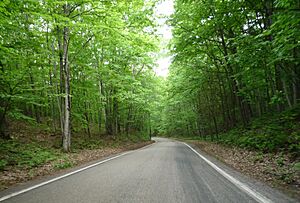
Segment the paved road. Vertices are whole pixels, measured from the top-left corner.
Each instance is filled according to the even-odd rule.
[[[27,192],[16,196],[6,200],[3,202],[28,202],[33,203],[68,202],[72,203],[79,202],[127,202],[131,203],[138,202],[154,202],[171,203],[182,202],[186,203],[191,202],[201,202],[205,203],[216,202],[236,202],[240,203],[245,202],[257,202],[252,196],[231,182],[209,165],[187,146],[181,143],[161,138],[156,138],[156,143],[149,147],[138,150],[94,167],[75,174]],[[275,202],[287,202],[290,200],[280,195],[272,198],[272,194],[264,193],[264,196]]]

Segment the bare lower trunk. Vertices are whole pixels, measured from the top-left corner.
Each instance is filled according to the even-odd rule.
[[[60,127],[62,135],[64,134],[64,115],[63,111],[64,107],[63,103],[64,99],[61,95],[64,93],[63,83],[64,79],[64,66],[63,55],[63,51],[61,39],[61,30],[58,26],[57,28],[58,48],[59,50],[59,57],[60,75],[60,82],[59,87],[57,83],[56,84],[57,94],[61,94],[59,95],[61,96],[57,97],[57,101],[59,113],[60,121]]]
[[[6,120],[4,113],[3,115],[0,115],[1,116],[0,121],[0,138],[5,139],[10,139],[10,136],[8,132],[8,124]]]
[[[67,97],[66,95],[65,104],[65,119],[64,126],[63,143],[63,148],[65,152],[69,152],[70,150],[71,133],[70,132],[70,112],[71,108],[70,107],[70,103],[69,99],[70,99],[68,90],[67,92],[66,90]],[[68,82],[66,80],[65,85],[66,85],[66,89],[67,91],[67,86],[69,86]]]
[[[286,80],[282,80],[282,82],[283,88],[287,103],[290,109],[292,106],[292,104],[290,99],[287,85],[285,81]]]
[[[101,106],[98,113],[99,115],[98,121],[99,123],[98,122],[99,129],[99,133],[101,133],[102,127],[102,116],[104,120],[104,123],[106,123],[105,118],[106,118],[105,114],[106,116],[105,111],[105,107],[103,107],[103,100],[102,96],[103,97],[105,93],[103,89],[103,85],[101,81],[101,78],[99,78],[99,85],[98,83],[99,89],[99,101],[101,105]]]
[[[65,152],[69,152],[70,151],[71,141],[70,122],[71,107],[70,94],[70,74],[68,58],[68,53],[69,33],[69,28],[65,25],[63,32],[63,51],[64,63],[65,89],[65,97],[64,112],[65,110],[63,137],[63,148]],[[67,3],[64,7],[64,11],[66,15],[68,12],[68,6]]]

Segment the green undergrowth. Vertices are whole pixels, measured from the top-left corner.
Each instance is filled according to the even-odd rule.
[[[74,163],[65,156],[63,158],[56,161],[55,160],[54,167],[56,169],[62,169],[69,168],[74,166]]]
[[[246,127],[238,127],[231,130],[225,133],[219,134],[219,139],[214,139],[214,142],[222,143],[223,144],[237,146],[243,148],[260,151],[266,153],[286,152],[290,154],[295,157],[300,157],[300,106],[283,112],[271,115],[266,115],[260,118],[255,119]],[[203,138],[198,136],[175,136],[178,138],[186,140],[203,140]]]
[[[88,137],[84,138],[80,137],[73,137],[71,141],[72,143],[72,151],[82,150],[87,149],[91,150],[95,149],[99,149],[105,147],[106,144],[105,141],[97,137]],[[60,144],[59,147],[61,147]]]
[[[122,135],[118,137],[118,141],[123,142],[129,142],[136,143],[144,141],[149,141],[150,138],[148,134],[144,133],[140,134],[142,133],[132,133],[134,134],[126,135]]]
[[[15,140],[0,140],[0,170],[3,170],[7,167],[11,166],[15,166],[19,168],[31,168],[39,166],[51,161],[64,158],[62,153],[60,151],[53,149],[44,147],[34,142],[30,143],[26,143]]]
[[[107,147],[112,147],[112,148],[116,147],[120,147],[126,144],[129,144],[142,142],[147,141],[149,140],[149,136],[142,134],[132,134],[128,135],[107,136],[98,137],[100,136],[82,137],[75,137],[75,135],[72,139],[72,150],[75,151],[87,149],[91,150],[94,149],[99,149]]]
[[[6,140],[0,139],[0,171],[7,170],[11,167],[22,169],[29,169],[43,165],[47,163],[51,163],[56,169],[62,169],[71,167],[75,164],[69,160],[67,155],[62,152],[61,142],[61,138],[58,136],[54,138],[42,140],[37,140],[32,137],[28,135],[27,139],[21,139],[13,138],[15,139]],[[92,150],[106,148],[116,148],[131,144],[142,142],[149,140],[149,136],[138,134],[130,134],[132,135],[104,136],[90,136],[74,135],[71,140],[72,144],[72,153],[79,153],[83,150]]]
[[[235,145],[243,148],[252,149],[264,152],[275,152],[284,151],[290,153],[296,157],[300,155],[300,106],[297,107],[279,114],[264,116],[258,119],[253,120],[250,124],[248,128],[236,128],[226,133],[220,135],[218,142],[224,143],[230,145]]]

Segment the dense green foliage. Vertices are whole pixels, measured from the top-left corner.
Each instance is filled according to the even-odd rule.
[[[245,148],[253,149],[261,151],[270,152],[278,151],[283,150],[290,152],[294,157],[300,156],[300,130],[299,126],[300,114],[300,106],[283,112],[278,114],[272,115],[265,115],[260,118],[254,119],[247,128],[237,128],[225,133],[220,135],[220,139],[217,141],[227,144],[236,145]]]
[[[30,136],[30,142],[26,136],[21,139],[12,139],[8,140],[0,139],[0,171],[4,170],[8,170],[12,167],[19,169],[29,169],[40,166],[44,166],[49,163],[52,164],[55,169],[60,169],[72,167],[75,163],[66,154],[62,152],[61,148],[61,144],[58,137],[52,137],[52,139],[42,140],[37,140]],[[130,145],[133,145],[142,141],[149,141],[149,135],[141,135],[131,134],[127,136],[118,136],[114,139],[111,137],[103,136],[105,137],[93,136],[90,137],[86,136],[74,136],[72,139],[72,152],[78,155],[82,151],[88,150],[107,149],[116,149],[121,148],[125,145],[130,148]],[[32,126],[26,130],[30,131],[36,135],[41,127]]]
[[[175,12],[169,21],[173,28],[173,38],[169,45],[173,58],[169,76],[166,80],[156,76],[152,69],[155,65],[155,54],[158,50],[159,40],[155,33],[155,18],[153,14],[156,1],[137,0],[133,1],[119,0],[108,1],[80,0],[59,1],[53,0],[25,1],[15,1],[5,0],[0,2],[0,131],[1,138],[10,138],[9,124],[16,120],[25,120],[47,125],[53,135],[61,135],[64,151],[70,151],[71,141],[71,133],[85,138],[75,142],[83,148],[91,149],[100,145],[102,141],[93,137],[102,135],[113,138],[117,142],[127,140],[145,140],[151,135],[162,135],[197,136],[204,138],[218,139],[241,146],[264,150],[274,150],[285,146],[291,151],[299,150],[299,138],[298,123],[300,92],[300,4],[297,0],[209,1],[175,0]],[[280,114],[287,109],[294,109],[295,113]]]
[[[12,140],[7,141],[1,140],[0,141],[0,159],[1,157],[0,166],[0,170],[4,169],[5,166],[12,166],[16,165],[21,168],[23,167],[30,168],[38,166],[43,164],[49,161],[53,161],[62,156],[59,152],[54,150],[55,149],[50,149],[43,147],[36,143],[27,144],[20,142]]]
[[[173,27],[173,39],[170,46],[174,57],[170,70],[170,74],[167,80],[165,106],[162,129],[167,135],[198,136],[205,138],[209,135],[213,139],[217,139],[225,132],[239,126],[243,129],[248,127],[250,122],[255,118],[261,118],[255,122],[265,124],[263,114],[270,114],[282,111],[296,106],[300,101],[300,3],[296,0],[277,1],[273,0],[245,1],[197,1],[175,0],[175,12],[170,22]],[[267,126],[273,129],[263,129],[263,133],[254,130],[254,125],[252,130],[245,136],[240,130],[230,132],[237,135],[232,137],[231,142],[238,142],[242,140],[245,145],[257,148],[272,149],[282,147],[289,141],[291,146],[296,145],[299,150],[299,132],[290,134],[285,123],[276,122]],[[296,119],[291,127],[291,131],[299,127],[299,120]]]
[[[46,123],[51,129],[54,134],[61,132],[65,151],[70,151],[71,132],[86,132],[83,134],[104,134],[113,136],[135,134],[149,135],[150,127],[151,96],[155,90],[155,85],[151,85],[156,78],[152,68],[155,60],[152,56],[157,49],[157,38],[154,34],[153,1],[109,1],[79,0],[61,1],[49,0],[33,1],[29,0],[21,1],[13,1],[5,0],[0,2],[0,110],[0,132],[2,138],[9,138],[9,123],[16,119],[29,120],[40,123]]]

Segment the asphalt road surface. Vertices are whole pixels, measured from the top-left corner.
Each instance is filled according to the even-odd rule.
[[[293,200],[278,192],[254,181],[244,183],[248,180],[215,160],[208,158],[209,164],[196,152],[183,143],[161,138],[156,138],[156,143],[148,147],[128,153],[119,157],[69,176],[52,182],[18,195],[12,197],[3,201],[4,202],[52,203],[65,202],[75,203],[76,202],[127,202],[131,203],[138,202],[154,202],[171,203],[182,202],[186,203],[191,202],[200,202],[204,203],[217,202],[223,203],[232,202],[242,203],[245,202],[293,202]],[[210,164],[217,166],[217,169]]]

